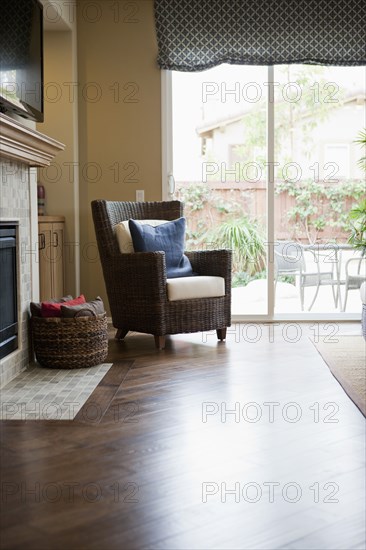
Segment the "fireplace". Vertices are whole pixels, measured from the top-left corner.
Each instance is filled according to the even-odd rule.
[[[15,225],[0,223],[0,265],[1,273],[0,296],[0,359],[4,358],[18,348],[18,303],[17,266],[17,229]]]
[[[0,388],[6,385],[28,366],[31,358],[29,346],[29,301],[39,301],[38,236],[37,193],[37,167],[48,166],[57,152],[61,151],[64,147],[61,143],[36,131],[32,125],[26,125],[0,113],[0,198],[0,229],[1,233],[0,254]]]

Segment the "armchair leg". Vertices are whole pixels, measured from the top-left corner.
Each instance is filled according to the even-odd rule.
[[[226,339],[226,335],[227,329],[226,327],[224,328],[218,329],[216,330],[217,334],[217,338],[221,341],[225,340]]]
[[[155,347],[160,350],[164,349],[165,347],[165,336],[154,335],[155,343]]]
[[[115,336],[115,339],[119,340],[123,340],[126,335],[127,335],[128,331],[128,329],[117,329]]]

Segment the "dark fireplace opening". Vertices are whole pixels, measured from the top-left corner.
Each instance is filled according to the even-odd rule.
[[[18,348],[18,319],[17,296],[17,265],[16,226],[2,223],[0,225],[0,360]]]

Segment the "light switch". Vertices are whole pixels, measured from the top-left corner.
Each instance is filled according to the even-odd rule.
[[[136,201],[141,202],[145,201],[144,200],[144,190],[136,190]]]

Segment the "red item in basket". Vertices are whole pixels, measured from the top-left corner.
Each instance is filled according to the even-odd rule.
[[[60,303],[46,302],[41,302],[41,316],[45,318],[52,317],[61,317],[61,305],[66,305],[70,306],[87,303],[83,294],[78,297],[74,299],[64,302]]]

